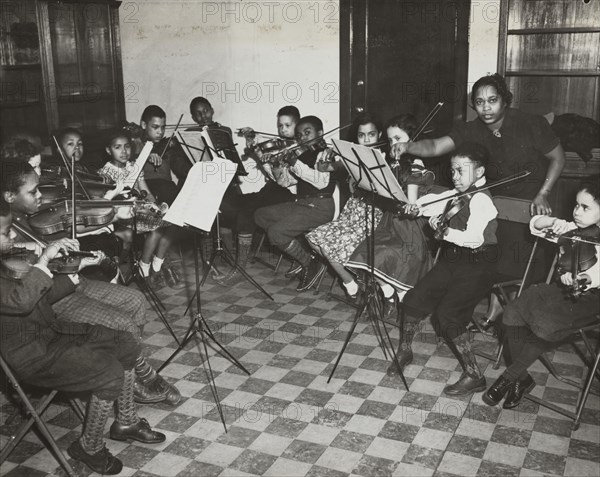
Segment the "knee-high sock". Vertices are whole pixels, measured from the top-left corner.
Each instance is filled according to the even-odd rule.
[[[468,333],[464,333],[451,340],[451,349],[455,352],[464,372],[471,376],[479,378],[483,376],[477,364],[475,355],[472,351]]]
[[[82,448],[89,454],[94,454],[100,451],[104,447],[103,435],[108,416],[115,402],[100,399],[92,393],[88,406],[83,432],[80,441]]]
[[[135,403],[134,402],[134,389],[135,371],[132,369],[124,372],[124,383],[121,392],[117,401],[117,421],[123,425],[131,425],[136,424],[139,420]]]

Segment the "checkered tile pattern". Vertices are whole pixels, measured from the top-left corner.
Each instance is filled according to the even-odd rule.
[[[178,477],[191,476],[432,476],[487,476],[600,475],[599,397],[590,395],[579,431],[572,431],[571,420],[526,401],[510,412],[483,404],[480,393],[471,397],[448,398],[441,393],[444,386],[458,377],[460,367],[446,346],[438,344],[429,326],[414,338],[415,360],[404,371],[411,390],[406,391],[399,379],[386,376],[387,364],[367,317],[362,317],[331,381],[327,380],[355,315],[353,309],[328,297],[325,292],[297,294],[294,283],[258,265],[250,265],[247,271],[275,297],[273,303],[245,281],[227,289],[209,281],[201,288],[202,318],[218,343],[207,338],[208,361],[201,341],[190,343],[161,374],[178,387],[185,398],[175,408],[162,404],[140,406],[139,413],[168,438],[161,446],[107,440],[108,448],[125,463],[122,475]],[[33,432],[29,433],[0,469],[3,476],[65,475]],[[183,337],[191,319],[182,315],[193,291],[193,272],[187,269],[188,289],[175,291],[167,288],[158,291],[177,335]],[[537,385],[533,393],[574,409],[578,392],[550,376],[539,362],[531,370]],[[176,343],[157,318],[146,326],[144,334],[145,352],[154,365],[160,365],[176,350]],[[80,424],[69,409],[59,405],[51,407],[49,423],[62,449],[80,434]],[[553,362],[571,377],[581,378],[584,370],[576,354],[568,346],[553,353]],[[210,363],[228,432],[224,428],[210,388],[207,372]],[[482,359],[480,363],[490,384],[501,372]],[[249,375],[219,353],[219,344],[248,370]],[[477,345],[493,350],[494,340],[476,335]],[[0,437],[5,443],[12,427],[3,423]],[[85,466],[73,463],[83,475],[91,475]],[[2,423],[6,418],[9,405],[4,398]]]

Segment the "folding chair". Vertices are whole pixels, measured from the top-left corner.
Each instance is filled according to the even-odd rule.
[[[77,473],[73,469],[60,449],[45,423],[41,417],[52,402],[58,392],[57,390],[51,390],[42,397],[36,408],[32,403],[3,357],[0,354],[0,365],[3,372],[16,392],[26,413],[29,417],[20,424],[15,433],[0,452],[0,465],[4,462],[20,442],[30,429],[34,423],[44,438],[44,443],[49,449],[57,461],[63,468],[69,477],[77,477]],[[69,401],[77,416],[83,421],[85,413],[83,406],[78,400],[72,399]]]
[[[585,405],[590,393],[594,377],[600,381],[600,374],[599,370],[600,358],[600,348],[592,346],[590,334],[600,332],[600,315],[592,317],[584,317],[576,321],[572,329],[573,333],[566,341],[572,341],[578,339],[582,339],[589,354],[589,359],[585,360],[585,355],[573,341],[573,343],[588,371],[585,381],[580,383],[559,374],[548,358],[544,354],[539,360],[546,366],[554,377],[562,382],[572,385],[580,389],[580,392],[575,412],[559,406],[553,403],[530,394],[524,395],[527,399],[563,415],[573,420],[573,431],[579,428],[580,421]]]
[[[516,198],[501,196],[495,196],[493,200],[498,212],[497,219],[522,224],[527,224],[531,221],[530,208],[530,201]],[[517,289],[514,299],[519,297],[526,285],[527,281],[539,242],[539,237],[535,238],[523,275],[520,279],[514,279],[501,281],[494,284],[492,288],[492,293],[496,294],[503,309],[511,300],[508,290],[512,287]],[[502,358],[504,345],[501,341],[497,346],[496,350],[492,354],[477,350],[473,352],[477,355],[493,362],[493,369],[498,369]],[[548,284],[552,277],[553,266],[547,278]],[[491,336],[491,334],[487,333],[477,326],[482,333]]]

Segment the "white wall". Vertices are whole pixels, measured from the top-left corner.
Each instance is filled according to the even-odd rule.
[[[302,115],[315,114],[324,120],[326,129],[337,126],[339,119],[339,6],[337,1],[224,1],[220,2],[199,0],[125,0],[120,8],[120,21],[127,119],[138,122],[145,105],[158,104],[166,110],[168,123],[175,123],[183,112],[183,123],[191,123],[188,105],[193,96],[205,96],[213,105],[216,120],[233,128],[252,126],[257,130],[275,132],[276,111],[283,105],[292,104],[298,107]]]
[[[286,104],[295,104],[303,115],[314,114],[324,119],[326,129],[337,126],[339,121],[339,6],[338,0],[261,1],[148,0],[124,1],[120,8],[120,20],[127,118],[137,122],[145,105],[158,103],[166,110],[169,123],[175,123],[180,114],[184,114],[184,123],[191,123],[188,107],[190,99],[198,95],[207,97],[213,104],[216,120],[233,128],[251,126],[258,130],[274,132],[276,110]],[[471,11],[468,89],[481,75],[496,72],[500,0],[472,0]]]
[[[498,41],[499,28],[500,0],[472,0],[471,7],[469,44],[468,93],[470,94],[472,86],[476,80],[482,76],[495,73],[497,69]],[[476,115],[472,108],[467,108],[467,119],[473,119]]]

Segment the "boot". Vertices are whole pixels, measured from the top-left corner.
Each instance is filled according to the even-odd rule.
[[[181,395],[175,387],[167,382],[159,375],[156,372],[141,354],[137,359],[135,369],[136,378],[134,384],[134,400],[139,403],[150,403],[165,402],[175,405],[181,400]]]
[[[311,253],[307,252],[305,248],[298,240],[294,239],[289,244],[283,251],[290,257],[294,260],[300,264],[301,268],[296,267],[297,271],[294,275],[301,272],[302,270],[307,268],[311,261]],[[290,271],[288,271],[287,276]]]
[[[451,340],[448,344],[457,357],[461,365],[463,372],[457,382],[451,385],[446,386],[443,390],[444,394],[451,395],[466,395],[486,390],[486,381],[478,367],[474,353],[472,352],[468,333],[466,332]]]
[[[396,353],[398,364],[393,361],[387,369],[386,374],[390,376],[396,376],[400,374],[399,370],[403,371],[406,365],[410,364],[413,359],[413,353],[411,347],[414,336],[420,327],[420,323],[406,323],[404,310],[403,310],[398,318],[399,324],[399,328],[402,334],[399,341],[398,348]]]
[[[250,254],[252,243],[252,234],[238,234],[236,256],[236,264],[243,268],[246,267]],[[231,286],[236,284],[245,278],[235,266],[224,278],[216,280],[220,285],[227,286]]]

